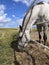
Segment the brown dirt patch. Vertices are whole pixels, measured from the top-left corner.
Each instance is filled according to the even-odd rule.
[[[22,52],[14,51],[14,55],[15,63],[14,61],[15,65],[49,65],[49,50],[45,49],[38,45],[38,44],[31,43],[24,49],[26,50]]]

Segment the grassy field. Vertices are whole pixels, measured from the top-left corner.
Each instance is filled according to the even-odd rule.
[[[18,34],[17,35],[18,31],[17,29],[6,29],[2,28],[4,29],[0,29],[0,65],[12,65],[13,59],[14,59],[13,56],[13,51],[10,45],[12,41],[16,40],[16,38]]]
[[[41,48],[39,46],[35,44],[29,45],[29,47],[28,47],[28,54],[24,52],[22,53],[22,52],[15,52],[15,50],[13,48],[15,46],[15,49],[16,49],[16,45],[13,45],[11,46],[11,44],[13,44],[13,41],[15,41],[14,43],[16,44],[16,41],[18,36],[18,29],[15,28],[15,29],[13,28],[13,29],[6,28],[6,29],[5,28],[2,28],[2,29],[0,28],[0,65],[42,65],[43,62],[43,65],[45,65],[45,64],[47,65],[49,65],[49,52],[48,51],[44,51],[43,48]],[[33,29],[32,32],[34,32],[31,34],[32,39],[35,39],[35,40],[38,39],[38,34],[35,32],[36,31],[36,29]],[[31,52],[34,52],[34,53],[31,53]],[[30,56],[27,55],[29,54]],[[42,60],[42,61],[39,61]],[[30,63],[30,64],[27,63]],[[31,58],[31,57],[33,57]],[[39,63],[39,62],[41,62]],[[19,63],[21,63],[19,64]],[[36,34],[36,35],[35,34]],[[35,35],[35,36],[34,35]],[[36,51],[36,52],[35,52]],[[30,54],[31,54],[31,55]],[[44,54],[44,55],[43,54]],[[34,63],[35,62],[35,63]],[[41,64],[40,64],[41,63]],[[46,64],[47,63],[47,64]]]
[[[14,61],[14,53],[12,48],[11,47],[11,43],[17,39],[18,33],[18,29],[14,28],[9,28],[11,29],[7,28],[0,28],[0,65],[13,65]],[[33,31],[35,31],[34,29]]]

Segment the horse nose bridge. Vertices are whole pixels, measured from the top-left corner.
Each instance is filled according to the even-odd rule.
[[[23,36],[22,35],[22,32],[20,32],[19,37]]]

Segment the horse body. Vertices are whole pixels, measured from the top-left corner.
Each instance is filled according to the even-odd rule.
[[[25,44],[26,42],[30,41],[30,35],[29,33],[32,26],[35,22],[43,22],[46,21],[47,22],[49,21],[49,4],[46,3],[36,5],[34,7],[30,8],[30,9],[25,17],[22,24],[22,29],[20,33],[19,36],[22,37],[20,38],[19,42],[18,42],[20,46],[25,46]],[[44,24],[47,24],[47,23],[45,23],[42,25],[44,29],[44,34],[45,34],[44,36],[46,35],[47,32],[46,31],[48,30],[45,28],[47,25]],[[41,35],[40,35],[40,31],[38,31],[39,32],[39,39]],[[39,25],[37,25],[37,29],[39,27]],[[44,26],[45,25],[45,26]],[[44,37],[45,38],[45,37]],[[45,39],[44,39],[45,40]],[[46,41],[45,42],[46,42]]]
[[[43,22],[44,20],[45,18],[45,20],[49,20],[49,7],[48,9],[49,5],[46,3],[39,5],[35,5],[34,8],[31,8],[27,15],[25,19],[24,24],[22,24],[23,28],[24,29],[27,22],[28,21],[30,23],[27,24],[27,28],[25,29],[27,29],[31,28],[31,24],[30,26],[31,23],[32,25],[36,22],[34,21],[38,22]],[[37,21],[35,20],[39,19],[39,21]],[[44,19],[41,21],[40,20],[40,19]],[[40,18],[41,15],[42,18]],[[29,19],[29,21],[27,20]]]

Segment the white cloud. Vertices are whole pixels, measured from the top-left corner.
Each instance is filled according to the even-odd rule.
[[[11,16],[15,18],[17,16],[13,15]]]
[[[2,4],[0,4],[0,11],[1,9],[4,10],[6,9],[4,5]]]
[[[6,17],[7,15],[8,14],[4,14],[0,16],[0,23],[6,23],[10,21],[11,21],[11,19]]]
[[[22,23],[23,19],[18,17],[16,17],[16,20],[11,22],[6,23],[8,24],[3,25],[5,29],[6,28],[15,28],[20,26],[18,25],[22,25]],[[1,25],[2,27],[2,24]]]
[[[0,27],[1,27],[5,24],[3,24],[1,22]]]
[[[20,25],[22,25],[23,19],[21,18],[17,19],[16,22]]]
[[[28,7],[30,5],[33,0],[14,0],[12,1],[19,2],[19,1],[27,5]]]
[[[0,4],[0,15],[1,17],[4,13],[4,10],[7,8],[2,4],[1,6]]]
[[[8,16],[7,18],[7,14],[5,12],[6,8],[5,5],[1,4],[0,5],[0,23],[6,23],[11,21],[11,20]]]
[[[49,2],[49,0],[13,0],[13,1],[17,2],[21,1],[20,2],[24,3],[28,6],[33,2],[35,1],[36,4],[37,1],[37,3],[41,1],[48,2]]]
[[[45,0],[45,2],[49,2],[49,0]]]

